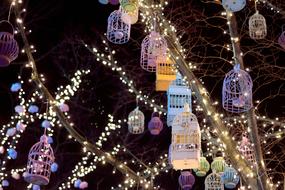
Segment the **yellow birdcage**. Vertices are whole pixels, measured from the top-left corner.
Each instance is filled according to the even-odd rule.
[[[168,56],[165,60],[165,56],[164,58],[158,58],[157,62],[156,77],[156,91],[167,91],[171,82],[176,79],[176,72],[175,65],[174,61],[170,58]]]

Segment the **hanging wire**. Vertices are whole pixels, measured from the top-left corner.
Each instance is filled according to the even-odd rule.
[[[15,0],[13,0],[11,4],[10,4],[8,16],[7,21],[10,22],[10,19],[13,6],[15,4]]]
[[[259,0],[255,0],[255,11],[258,13],[257,5],[258,1]]]

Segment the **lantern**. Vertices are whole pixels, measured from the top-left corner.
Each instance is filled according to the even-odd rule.
[[[267,33],[267,27],[265,18],[257,11],[255,14],[250,17],[249,22],[249,33],[251,38],[254,39],[264,39],[266,37]]]
[[[128,117],[128,129],[130,133],[135,134],[139,134],[143,133],[144,129],[144,122],[145,118],[143,113],[140,111],[138,107],[131,112],[130,113]]]
[[[190,112],[190,108],[188,104],[185,104],[184,112],[176,115],[173,121],[172,130],[172,137],[171,162],[175,170],[182,169],[193,169],[199,167],[199,163],[201,147],[201,136],[199,124],[195,115]]]
[[[201,177],[207,176],[206,175],[210,168],[210,164],[209,163],[205,157],[200,157],[199,163],[199,167],[195,169],[192,170],[195,172],[196,176]]]
[[[239,177],[237,172],[234,168],[230,167],[226,167],[224,172],[221,177],[224,184],[227,189],[235,189],[237,185],[239,182]]]
[[[49,180],[51,172],[51,166],[54,162],[54,155],[53,150],[48,142],[48,137],[44,134],[41,138],[40,142],[36,143],[30,150],[29,154],[28,159],[26,174],[24,178],[28,183],[31,183],[37,185],[47,185],[49,182]]]
[[[126,11],[122,9],[122,21],[126,23],[134,24],[138,21],[139,15],[139,8],[137,5],[137,7],[134,11],[130,12],[126,12]]]
[[[191,97],[191,90],[186,85],[183,81],[181,75],[178,73],[177,72],[176,80],[172,81],[172,82],[169,87],[167,93],[167,104],[168,108],[167,113],[167,124],[168,126],[172,126],[172,122],[175,116],[180,113],[183,112],[184,108],[184,105],[187,103],[190,107],[190,113],[192,110],[191,104],[192,106]]]
[[[255,166],[256,165],[256,161],[254,151],[252,147],[251,143],[247,136],[243,136],[242,139],[242,140],[239,146],[238,147],[239,152],[243,155],[245,160],[248,161],[251,165]]]
[[[195,182],[195,178],[191,172],[189,171],[181,171],[181,175],[179,177],[178,181],[180,186],[182,190],[191,190]]]
[[[156,74],[156,91],[167,91],[171,82],[176,79],[175,65],[172,59],[167,57],[167,59],[166,59],[163,57],[162,59],[158,58],[156,65],[157,65]]]
[[[120,10],[116,10],[112,12],[108,18],[107,37],[107,39],[111,42],[115,44],[123,44],[128,42],[130,37],[130,31],[131,29],[130,20],[127,22],[123,22],[122,19],[122,11]]]
[[[214,159],[212,163],[211,162],[211,167],[212,171],[216,171],[214,172],[221,174],[224,172],[226,164],[224,158],[222,157],[217,157],[215,158]]]
[[[224,79],[223,84],[222,98],[223,108],[228,111],[231,112],[235,113],[239,113],[247,111],[252,108],[252,86],[253,86],[251,78],[249,74],[245,71],[241,69],[239,64],[234,65],[234,69],[227,73]]]
[[[280,46],[284,49],[285,49],[285,32],[282,27],[282,32],[278,39],[278,42]]]
[[[138,5],[138,0],[120,0],[120,4],[123,10],[127,12],[127,13],[132,12],[133,12],[137,9]]]
[[[214,172],[210,174],[206,177],[205,182],[205,190],[224,190],[224,186],[222,182],[221,176],[218,174]]]
[[[156,65],[159,57],[161,60],[162,61],[166,61],[167,45],[167,43],[163,36],[162,36],[158,33],[154,31],[152,31],[149,35],[145,37],[142,43],[141,48],[141,57],[140,64],[143,69],[150,72],[155,72],[157,67]]]
[[[17,42],[14,38],[14,29],[12,25],[7,21],[1,21],[0,23],[1,27],[0,32],[0,67],[4,67],[7,66],[13,61],[17,58],[19,51],[18,43]],[[6,31],[6,26],[4,25],[7,25],[9,29]],[[5,28],[5,30],[4,32],[2,28]]]
[[[161,131],[163,128],[163,124],[159,116],[158,112],[154,112],[152,115],[152,117],[148,124],[148,128],[151,134],[154,135],[159,135]]]
[[[233,12],[237,12],[241,10],[245,7],[246,3],[246,0],[222,0],[222,4],[224,8],[228,11]]]

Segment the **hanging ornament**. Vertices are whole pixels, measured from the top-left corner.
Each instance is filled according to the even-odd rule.
[[[68,112],[69,110],[69,106],[67,104],[63,103],[62,102],[59,106],[59,109],[63,112]]]
[[[267,33],[267,28],[266,21],[263,15],[259,14],[258,10],[255,14],[250,17],[249,22],[249,33],[251,38],[255,40],[262,39],[264,39],[266,37]]]
[[[16,111],[14,112],[18,112],[16,113],[21,114],[25,112],[25,110],[24,106],[20,105],[16,105],[18,106],[15,106],[14,110]]]
[[[123,10],[127,12],[127,13],[132,12],[134,12],[136,10],[139,5],[138,4],[138,0],[120,0],[120,4]]]
[[[223,157],[216,157],[211,164],[211,170],[217,172],[215,173],[222,174],[224,172],[226,165],[225,161]]]
[[[175,116],[180,113],[183,112],[184,108],[184,105],[187,103],[190,107],[190,112],[192,112],[192,106],[191,95],[192,93],[190,88],[183,82],[182,77],[180,73],[177,73],[176,78],[170,85],[167,91],[167,124],[169,127],[172,126],[172,122]]]
[[[130,133],[135,134],[139,134],[143,133],[144,129],[144,122],[145,118],[143,113],[139,110],[139,107],[138,107],[131,112],[130,113],[128,117],[128,129]]]
[[[137,5],[137,7],[134,11],[130,12],[126,12],[123,8],[122,11],[122,21],[126,23],[134,24],[138,21],[139,15],[139,8]]]
[[[8,187],[10,184],[8,180],[3,180],[2,183],[3,188],[4,187]]]
[[[239,176],[237,172],[234,168],[227,166],[224,171],[224,172],[221,177],[224,184],[227,189],[235,189],[237,185],[239,182]]]
[[[224,79],[223,84],[222,98],[223,108],[228,111],[230,112],[237,113],[245,112],[252,108],[252,86],[253,86],[251,78],[249,74],[245,71],[241,69],[239,64],[234,65],[234,69],[227,73]]]
[[[195,169],[192,170],[195,172],[196,176],[201,177],[207,176],[206,175],[207,173],[210,169],[210,165],[206,158],[204,157],[200,157],[199,163],[199,167]]]
[[[18,57],[19,51],[18,43],[17,42],[14,38],[14,29],[10,22],[6,21],[1,21],[0,24],[0,67],[4,67],[7,66]],[[5,30],[1,29],[4,28],[5,28]],[[6,28],[8,27],[9,29]]]
[[[109,3],[113,5],[115,5],[119,4],[119,0],[109,0]]]
[[[226,9],[228,11],[233,12],[237,12],[241,10],[245,7],[246,3],[246,0],[222,0],[222,4],[225,10]]]
[[[24,178],[28,183],[30,183],[38,185],[47,185],[49,182],[49,180],[51,172],[51,166],[54,162],[54,155],[53,150],[48,142],[47,143],[48,137],[44,134],[41,138],[40,142],[36,143],[30,150],[29,154],[28,159],[26,174]]]
[[[130,37],[130,31],[131,29],[130,20],[129,18],[127,22],[123,22],[122,19],[122,13],[121,8],[118,10],[113,11],[108,18],[107,37],[107,39],[111,42],[115,44],[123,44],[128,42]]]
[[[36,113],[40,110],[39,109],[37,105],[30,105],[28,109],[28,112],[32,113]]]
[[[18,92],[22,87],[20,82],[16,82],[18,83],[13,83],[11,86],[10,90],[13,92]]]
[[[285,35],[284,24],[282,27],[282,32],[278,39],[278,42],[280,46],[284,49],[285,49]]]
[[[8,150],[8,155],[11,159],[15,160],[16,159],[18,154],[16,150],[12,148],[11,148],[9,149]]]
[[[154,72],[156,71],[158,58],[161,60],[159,61],[166,61],[167,45],[165,38],[158,33],[154,31],[152,31],[149,35],[145,37],[142,43],[141,48],[141,57],[140,64],[143,69],[150,72]]]
[[[253,166],[257,165],[256,164],[255,154],[252,146],[251,143],[246,134],[244,134],[241,141],[239,146],[238,147],[239,152],[243,155],[245,160],[251,164]]]
[[[172,141],[171,146],[172,144],[171,155],[171,162],[175,170],[182,169],[193,169],[199,167],[199,163],[201,148],[201,134],[199,124],[197,119],[195,115],[190,112],[190,108],[188,104],[185,104],[184,108],[184,112],[176,115],[173,121],[172,128]]]
[[[159,135],[163,128],[163,124],[159,116],[159,113],[158,112],[154,112],[153,114],[152,112],[152,117],[148,124],[148,128],[151,134],[154,135]]]
[[[74,181],[74,186],[75,188],[79,188],[80,185],[82,181],[79,179],[78,179]]]
[[[156,91],[167,91],[171,82],[175,80],[176,78],[176,73],[175,64],[173,60],[169,57],[166,58],[166,59],[158,57],[156,65],[157,65],[156,74]]]
[[[26,129],[26,125],[19,121],[18,121],[16,125],[16,127],[17,131],[21,131],[22,132]]]
[[[224,185],[223,183],[220,175],[214,172],[210,174],[206,177],[205,182],[205,190],[224,190]]]
[[[109,0],[98,0],[98,2],[105,5],[109,3]]]
[[[20,174],[15,172],[13,172],[11,176],[13,178],[16,180],[19,180],[20,178]]]
[[[181,175],[179,177],[178,181],[180,186],[182,190],[191,190],[195,182],[195,178],[191,172],[189,171],[181,171]]]
[[[80,189],[84,189],[88,188],[88,183],[85,181],[84,181],[80,183],[79,187]]]

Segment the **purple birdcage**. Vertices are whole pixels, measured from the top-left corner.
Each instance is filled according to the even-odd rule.
[[[7,21],[4,21],[0,22],[1,27],[0,36],[0,67],[4,67],[9,65],[11,62],[17,58],[19,51],[18,43],[17,42],[14,38],[14,29],[12,25]],[[2,29],[3,25],[7,25],[9,29],[8,31],[2,31]],[[6,27],[7,26],[3,27],[6,28]]]
[[[223,108],[228,111],[231,112],[235,113],[239,113],[247,111],[252,108],[252,86],[253,86],[251,77],[250,76],[247,72],[241,69],[239,64],[234,65],[234,69],[227,73],[224,79],[223,85],[222,98]]]
[[[181,171],[181,175],[179,177],[178,181],[180,186],[182,190],[191,190],[195,182],[195,178],[191,172],[189,171]]]
[[[285,32],[282,28],[282,32],[278,39],[278,42],[280,46],[284,49],[285,49]]]
[[[158,33],[154,31],[152,31],[149,35],[145,37],[142,43],[141,48],[141,57],[140,64],[143,69],[150,72],[156,72],[157,61],[158,59],[162,60],[166,60],[163,62],[166,62],[167,54],[167,43],[164,37],[162,36]]]
[[[130,19],[128,19],[125,15],[124,20],[123,22],[122,17],[122,13],[121,8],[118,10],[116,10],[112,12],[108,18],[107,35],[107,39],[111,42],[115,44],[123,44],[128,42],[130,37],[131,24]]]
[[[240,143],[240,145],[238,147],[239,152],[243,155],[245,160],[249,162],[252,166],[255,166],[256,165],[256,161],[254,151],[252,147],[251,143],[247,136],[248,135],[243,135],[242,140]]]
[[[154,112],[152,115],[152,117],[148,124],[148,128],[151,134],[154,135],[159,135],[161,131],[163,128],[163,124],[159,116],[158,112]]]
[[[36,143],[30,150],[29,154],[28,159],[26,174],[24,178],[28,183],[31,183],[37,185],[47,185],[49,182],[51,171],[51,166],[53,162],[54,164],[54,155],[53,150],[48,142],[48,137],[44,134],[41,138],[40,142]]]

